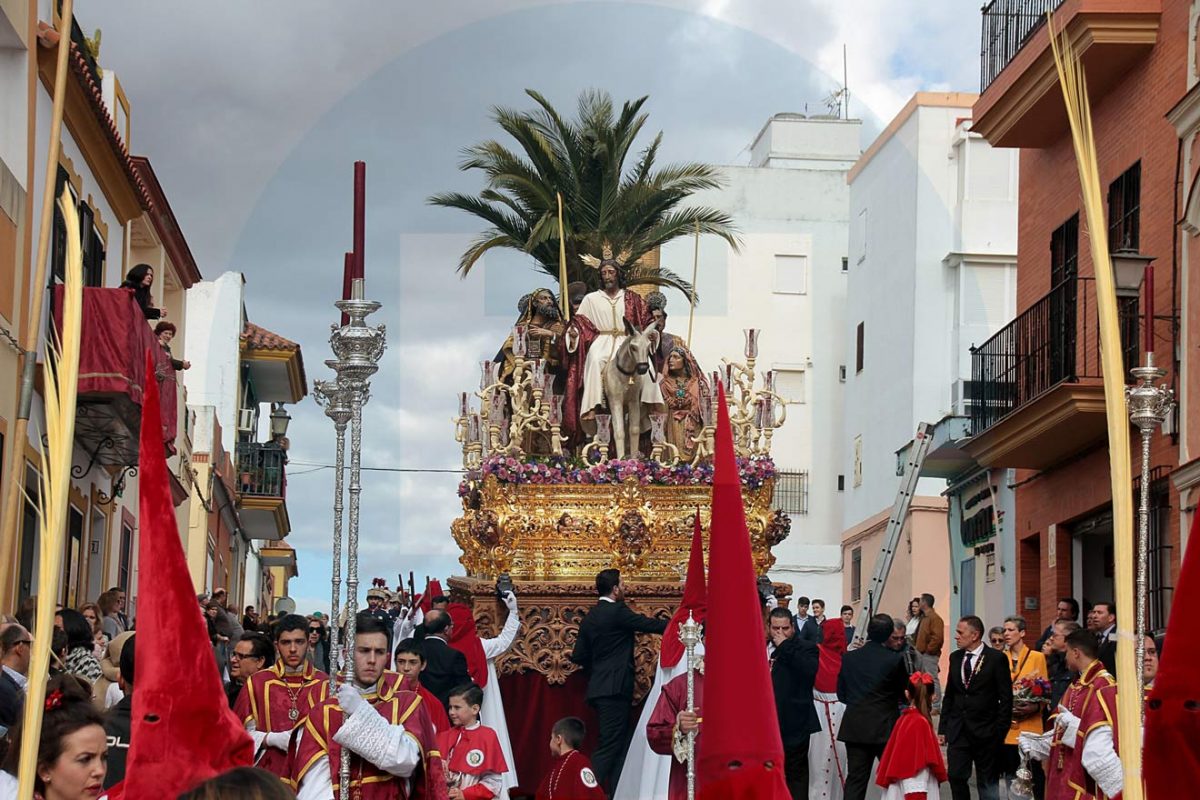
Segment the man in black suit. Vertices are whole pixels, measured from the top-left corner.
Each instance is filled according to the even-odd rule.
[[[5,732],[0,734],[1,738],[14,726],[22,711],[26,684],[30,661],[32,639],[28,631],[20,624],[12,623],[0,628],[0,728]]]
[[[823,640],[823,631],[822,626],[825,621],[825,602],[820,599],[813,599],[811,603],[812,615],[806,617],[803,627],[799,629],[798,636],[802,639],[819,645]]]
[[[866,642],[862,647],[844,654],[838,680],[838,697],[846,706],[837,738],[846,744],[847,767],[844,791],[845,800],[864,800],[874,761],[882,755],[905,698],[905,687],[908,675],[902,654],[885,646],[893,630],[893,619],[885,614],[877,614],[868,621]]]
[[[581,621],[571,660],[588,671],[587,701],[597,712],[599,728],[599,741],[592,757],[593,771],[601,786],[611,795],[622,769],[629,733],[630,714],[634,685],[634,642],[636,633],[663,634],[669,621],[639,615],[626,607],[619,570],[607,569],[597,574],[595,584],[600,601]]]
[[[465,655],[448,644],[453,624],[449,613],[444,610],[433,609],[424,618],[425,636],[421,642],[426,661],[426,667],[420,674],[420,683],[448,709],[450,691],[462,685],[472,683],[468,670]]]
[[[815,643],[800,638],[796,633],[791,612],[785,608],[774,608],[768,616],[768,633],[773,649],[769,661],[776,709],[785,758],[784,766],[787,785],[793,800],[808,797],[808,748],[810,736],[820,730],[820,723],[814,705],[813,688],[819,665],[819,652]]]
[[[1035,644],[1033,649],[1041,651],[1047,656],[1051,653],[1047,646],[1054,633],[1054,626],[1056,622],[1063,621],[1077,622],[1079,617],[1079,604],[1073,597],[1063,597],[1058,600],[1056,608],[1056,618],[1044,631]]]
[[[1117,648],[1115,603],[1108,601],[1095,603],[1088,615],[1088,629],[1093,632],[1097,639],[1099,646],[1099,654],[1098,659],[1112,676],[1116,679],[1116,652]]]
[[[996,755],[1010,727],[1012,716],[1012,680],[1004,654],[983,644],[984,624],[977,616],[965,616],[957,623],[955,636],[959,649],[950,655],[948,679],[945,684],[938,730],[940,742],[947,746],[947,769],[953,800],[970,800],[969,779],[974,764],[979,800],[998,800],[998,778]]]

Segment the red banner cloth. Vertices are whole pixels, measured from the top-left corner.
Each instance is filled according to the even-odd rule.
[[[80,395],[123,393],[139,406],[143,405],[143,388],[145,369],[145,353],[149,350],[153,355],[158,382],[161,408],[160,416],[163,442],[172,446],[176,437],[177,415],[177,377],[167,354],[158,343],[131,290],[120,288],[83,288],[83,298],[78,389]],[[56,334],[61,335],[62,325],[63,286],[57,285],[53,292],[54,321]]]

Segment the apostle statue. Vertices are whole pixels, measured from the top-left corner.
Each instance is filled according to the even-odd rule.
[[[567,326],[564,338],[567,372],[564,426],[579,445],[594,428],[594,415],[597,408],[605,403],[601,373],[603,368],[629,336],[629,330],[642,331],[654,322],[641,295],[623,288],[621,281],[623,265],[613,254],[611,247],[605,245],[601,259],[585,255],[584,262],[599,270],[602,288],[585,295],[575,315]],[[642,403],[656,406],[662,402],[655,376],[648,373],[636,375],[630,379],[639,382],[639,395]],[[652,332],[652,347],[658,346],[658,332]]]
[[[527,339],[526,360],[543,359],[548,374],[557,374],[559,365],[558,339],[563,335],[565,329],[557,302],[552,290],[540,288],[521,298],[518,305],[519,315],[516,325],[524,328]],[[515,356],[513,350],[513,336],[510,332],[495,360],[501,364],[500,377],[502,382],[509,383],[515,370]]]
[[[702,396],[709,397],[710,388],[706,375],[683,339],[666,331],[668,316],[666,311],[667,299],[663,292],[653,291],[645,297],[647,305],[660,333],[660,343],[654,354],[655,369],[660,375],[666,372],[667,359],[672,352],[678,349],[687,363],[692,376],[699,380]]]

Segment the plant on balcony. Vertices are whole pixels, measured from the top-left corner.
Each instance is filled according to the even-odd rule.
[[[482,171],[487,185],[477,196],[452,191],[429,197],[430,204],[463,210],[482,219],[490,225],[462,256],[457,269],[464,277],[485,253],[495,248],[512,248],[531,255],[545,273],[558,282],[560,247],[557,195],[562,195],[568,280],[585,282],[591,290],[600,287],[596,271],[583,268],[582,255],[600,255],[605,243],[625,256],[625,285],[650,284],[677,288],[691,296],[691,284],[669,270],[637,264],[638,259],[672,240],[699,232],[718,235],[736,248],[738,244],[730,217],[719,210],[700,206],[679,207],[691,194],[723,184],[714,166],[691,162],[655,168],[663,134],[659,133],[627,169],[626,162],[648,116],[640,111],[647,98],[625,102],[618,114],[608,93],[589,90],[579,96],[577,119],[568,121],[537,91],[526,90],[539,107],[533,111],[516,111],[498,107],[493,110],[494,121],[517,142],[519,153],[491,139],[468,148],[459,169]]]

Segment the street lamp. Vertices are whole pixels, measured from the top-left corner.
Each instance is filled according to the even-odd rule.
[[[274,404],[270,416],[270,431],[272,440],[279,440],[286,436],[286,435],[291,418],[281,403]]]
[[[1116,294],[1121,297],[1135,297],[1139,295],[1146,267],[1155,260],[1154,256],[1142,254],[1131,248],[1122,248],[1110,253],[1112,265]]]

